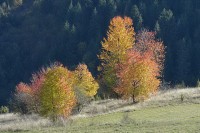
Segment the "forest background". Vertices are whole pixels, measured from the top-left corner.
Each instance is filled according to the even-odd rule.
[[[101,41],[105,35],[111,18],[118,15],[123,16],[130,16],[133,20],[136,33],[143,28],[147,28],[151,31],[157,31],[157,37],[161,39],[167,47],[166,52],[165,64],[163,76],[163,81],[169,82],[172,85],[183,83],[188,86],[195,86],[200,76],[200,38],[198,37],[200,34],[200,1],[196,0],[181,0],[177,1],[167,0],[125,0],[127,1],[119,0],[61,0],[57,1],[53,0],[0,0],[0,105],[6,104],[14,91],[16,84],[21,81],[28,82],[32,74],[43,66],[48,65],[55,61],[61,62],[71,70],[75,69],[79,62],[86,63],[94,76],[98,75],[97,67],[99,63],[97,55],[100,53]]]

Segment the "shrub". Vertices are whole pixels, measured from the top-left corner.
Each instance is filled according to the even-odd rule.
[[[198,78],[196,85],[196,87],[200,87],[200,80]]]
[[[83,64],[79,64],[75,71],[73,72],[74,76],[74,83],[73,87],[76,95],[77,102],[77,106],[76,110],[79,112],[80,112],[83,106],[91,101],[94,97],[94,95],[96,95],[98,88],[99,90],[99,86],[98,84],[95,80],[92,75],[89,71],[87,67],[87,65]]]
[[[24,114],[31,113],[32,111],[31,107],[32,109],[30,102],[31,104],[31,99],[33,98],[29,95],[25,93],[15,93],[13,97],[9,102],[10,107],[13,112],[18,112],[22,114]]]
[[[50,68],[46,68],[46,69],[43,68],[38,72],[32,75],[31,82],[30,84],[26,84],[21,82],[16,86],[16,91],[12,100],[11,99],[11,104],[13,107],[11,108],[15,109],[13,110],[24,114],[35,112],[33,113],[38,113],[40,109],[40,104],[39,95],[41,87],[45,79],[45,75]]]
[[[95,80],[85,64],[79,64],[75,71],[70,71],[61,64],[59,63],[55,63],[49,67],[41,69],[40,71],[32,75],[31,79],[30,84],[20,83],[16,86],[16,91],[14,94],[13,99],[11,99],[10,104],[13,110],[24,114],[29,113],[39,113],[40,115],[52,118],[54,121],[59,117],[66,118],[71,112],[77,102],[77,109],[79,113],[83,105],[91,101],[96,94],[99,87],[98,83]]]
[[[83,93],[80,88],[74,88],[76,99],[77,101],[76,106],[73,111],[74,113],[78,113],[81,112],[81,111],[84,106],[84,105],[88,104],[91,100],[91,97],[88,96]]]
[[[96,95],[95,98],[96,101],[102,100],[102,98],[98,95]]]
[[[175,85],[174,89],[175,88],[178,89],[182,88],[186,88],[186,86],[183,80],[180,84]]]
[[[0,114],[10,113],[9,112],[9,108],[5,106],[1,106],[0,109]]]
[[[83,64],[79,64],[75,71],[73,72],[74,74],[74,85],[73,85],[77,90],[78,88],[80,92],[89,97],[94,97],[92,96],[96,95],[98,88],[99,90],[99,86],[98,84],[95,80],[92,75],[89,71],[87,67],[87,65]]]

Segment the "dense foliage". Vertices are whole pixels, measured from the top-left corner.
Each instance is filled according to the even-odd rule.
[[[74,89],[78,89],[80,92],[89,97],[92,97],[97,94],[97,90],[99,89],[99,85],[98,84],[95,80],[92,75],[89,71],[87,67],[87,65],[83,64],[79,64],[75,71],[74,72]]]
[[[131,17],[134,21],[134,26],[136,31],[140,30],[143,27],[153,30],[155,29],[158,37],[162,39],[167,47],[166,52],[167,52],[166,56],[163,79],[174,84],[184,81],[186,85],[196,85],[196,81],[200,78],[200,62],[199,58],[200,54],[200,38],[198,37],[200,33],[200,10],[200,1],[196,0],[181,0],[177,1],[157,0],[78,0],[4,0],[0,0],[0,86],[0,104],[5,104],[10,95],[13,91],[17,83],[21,81],[27,82],[32,73],[39,69],[43,65],[48,64],[57,60],[61,62],[72,70],[79,62],[83,62],[87,64],[90,71],[92,71],[93,75],[97,75],[96,67],[99,65],[98,59],[96,55],[99,54],[100,48],[100,42],[105,35],[110,20],[113,16],[120,15],[125,15]]]
[[[165,56],[165,48],[163,42],[155,38],[155,34],[154,32],[150,32],[146,30],[142,30],[137,34],[136,38],[136,42],[133,46],[133,48],[128,51],[127,52],[126,59],[127,61],[119,65],[117,72],[119,74],[117,74],[119,78],[119,84],[117,88],[114,90],[119,94],[121,94],[124,98],[128,98],[132,97],[133,101],[133,102],[141,100],[143,100],[149,97],[149,94],[155,94],[160,84],[160,80],[162,79],[162,75],[163,67]]]
[[[67,69],[61,66],[56,66],[49,70],[45,75],[45,79],[43,84],[42,84],[39,96],[41,105],[40,104],[41,107],[40,114],[51,118],[54,120],[59,117],[68,117],[76,103],[76,99],[75,94],[73,90],[73,73]]]
[[[143,100],[149,97],[151,93],[152,94],[155,94],[160,84],[160,80],[157,78],[159,75],[159,70],[158,65],[155,61],[151,60],[151,55],[148,53],[141,54],[136,51],[132,50],[129,50],[127,54],[127,62],[123,63],[118,71],[119,83],[119,84],[115,90],[118,94],[123,96],[123,98],[127,99],[132,98],[133,102],[135,102]]]
[[[92,75],[89,71],[87,67],[87,65],[83,64],[79,64],[75,70],[73,74],[74,74],[74,80],[73,87],[76,97],[77,102],[76,109],[73,110],[80,112],[82,108],[84,105],[89,103],[89,101],[91,101],[97,93],[98,89],[99,89],[99,85]]]
[[[75,71],[70,71],[60,63],[56,62],[49,67],[43,68],[38,72],[32,75],[31,82],[32,83],[28,84],[21,82],[16,86],[16,90],[10,103],[12,110],[16,112],[20,112],[24,114],[29,113],[37,113],[43,116],[49,117],[55,121],[59,117],[63,117],[65,118],[70,115],[75,106],[77,106],[78,111],[83,104],[91,100],[97,92],[99,88],[99,84],[95,80],[92,75],[87,68],[87,65],[83,64],[79,64]]]
[[[107,36],[102,43],[102,48],[101,53],[99,57],[101,64],[100,69],[101,73],[100,74],[100,78],[101,90],[104,89],[103,93],[107,95],[113,94],[115,92],[120,96],[124,97],[126,99],[132,98],[133,102],[139,101],[148,98],[150,94],[154,94],[157,90],[160,84],[160,80],[162,72],[165,55],[165,51],[164,44],[160,41],[155,38],[155,33],[145,30],[141,30],[137,35],[135,40],[135,34],[133,26],[132,19],[128,17],[123,17],[118,16],[111,19]]]
[[[126,52],[127,50],[132,48],[135,42],[135,38],[134,36],[135,34],[132,21],[130,18],[126,17],[124,18],[117,16],[112,19],[110,23],[108,32],[107,33],[107,38],[104,38],[103,42],[102,43],[102,49],[100,55],[98,56],[101,62],[101,64],[99,67],[99,71],[101,72],[100,77],[101,85],[103,89],[103,93],[107,94],[111,94],[113,90],[116,86],[117,85],[117,81],[116,68],[117,64],[122,64],[125,60]]]

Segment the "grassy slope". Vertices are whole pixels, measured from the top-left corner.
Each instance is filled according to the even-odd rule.
[[[40,130],[33,130],[29,132],[79,132],[83,133],[90,132],[104,132],[106,133],[111,132],[109,133],[116,132],[122,133],[133,132],[153,132],[151,133],[158,132],[182,132],[180,133],[189,132],[200,132],[200,105],[198,104],[182,104],[184,105],[173,106],[169,106],[154,108],[148,108],[140,110],[138,110],[130,112],[121,112],[103,115],[92,117],[86,118],[82,118],[74,121],[65,127],[58,127],[44,128]]]
[[[111,132],[109,133],[116,132],[122,133],[137,132],[153,132],[151,133],[158,132],[179,132],[183,133],[192,132],[192,133],[196,132],[200,132],[200,106],[199,102],[200,100],[199,93],[200,95],[200,90],[194,90],[183,90],[178,92],[172,91],[165,93],[153,98],[150,102],[144,102],[148,104],[144,106],[139,105],[139,106],[135,108],[131,108],[132,106],[128,106],[124,107],[123,106],[124,110],[120,110],[120,112],[113,112],[113,113],[97,115],[92,117],[81,118],[71,119],[67,121],[61,126],[63,124],[59,124],[52,126],[51,124],[47,124],[43,126],[36,126],[36,128],[12,128],[5,130],[0,130],[0,131],[8,133],[13,131],[17,132],[42,133],[46,133],[50,132],[53,133],[68,132],[66,133],[74,132],[78,132],[83,133],[90,132],[95,133],[102,132],[106,133]],[[180,95],[184,94],[185,98],[185,102],[180,102]],[[187,94],[190,94],[189,97],[187,99]],[[190,95],[193,94],[193,99]],[[171,104],[165,104],[169,102]],[[1,120],[0,123],[1,126]]]

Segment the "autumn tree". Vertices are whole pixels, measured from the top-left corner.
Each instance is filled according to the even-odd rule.
[[[74,79],[75,79],[73,87],[74,87],[74,90],[76,94],[77,102],[78,111],[80,111],[80,110],[83,105],[84,104],[90,101],[91,98],[93,98],[93,96],[97,94],[97,90],[99,89],[99,85],[98,84],[95,80],[91,73],[89,71],[87,67],[87,65],[83,64],[79,64],[75,71],[73,72],[74,74]]]
[[[138,5],[133,5],[131,9],[131,13],[130,13],[133,19],[134,19],[135,27],[136,31],[138,31],[142,26],[143,20],[142,15],[139,10],[137,6]]]
[[[29,85],[22,82],[20,82],[16,87],[15,93],[11,103],[12,103],[12,107],[14,111],[16,111],[20,112],[24,114],[32,111],[32,105],[31,107],[33,97],[32,93],[33,94],[31,89]]]
[[[133,48],[136,50],[134,51],[140,52],[142,54],[148,53],[151,54],[151,59],[155,61],[158,65],[160,72],[162,71],[164,67],[165,51],[165,47],[162,41],[157,39],[156,38],[156,34],[155,32],[151,32],[145,29],[144,29],[140,31],[139,31],[137,35],[136,36],[136,43]]]
[[[40,99],[39,95],[40,95],[41,88],[45,80],[45,74],[51,69],[48,67],[46,68],[42,68],[39,72],[32,74],[31,82],[30,86],[32,94],[32,107],[34,111],[34,112],[39,113],[40,109]]]
[[[76,103],[76,98],[72,87],[73,83],[73,75],[71,71],[61,65],[51,68],[45,75],[45,80],[42,86],[40,91],[40,95],[41,111],[40,110],[41,115],[49,117],[53,119],[54,122],[58,117],[67,117],[71,112]]]
[[[115,70],[116,64],[118,64],[124,62],[125,57],[126,53],[127,50],[132,48],[134,44],[135,40],[134,35],[135,37],[135,34],[132,21],[129,17],[125,17],[123,18],[119,16],[115,17],[110,21],[109,31],[108,29],[107,38],[106,39],[105,37],[101,43],[102,45],[102,49],[100,55],[98,56],[99,60],[100,58],[101,64],[99,68],[99,71],[101,71],[101,84],[107,89],[106,92],[110,91],[111,92],[114,87],[116,87],[117,78],[116,73],[116,68]]]
[[[87,67],[87,65],[83,64],[79,64],[75,71],[74,72],[75,79],[74,86],[80,89],[81,92],[90,97],[94,96],[94,94],[95,96],[99,87],[98,83],[97,83],[92,75],[89,71]]]
[[[46,77],[44,77],[47,72],[50,68],[49,67],[47,68],[42,68],[40,71],[33,74],[32,75],[31,81],[30,84],[26,84],[21,82],[16,86],[16,91],[14,95],[14,98],[13,103],[15,104],[16,108],[20,109],[20,112],[25,113],[31,112],[38,113],[39,113],[40,106],[40,102],[39,97],[41,87],[44,82],[45,78]]]
[[[132,49],[128,51],[126,57],[126,61],[122,63],[118,64],[117,75],[119,79],[118,85],[115,90],[115,92],[119,94],[123,97],[127,99],[131,97],[133,101],[134,102],[142,100],[148,98],[149,95],[156,92],[160,84],[160,80],[163,68],[165,53],[165,48],[162,42],[162,41],[156,39],[155,34],[154,32],[150,32],[146,30],[142,30],[137,34],[136,38],[136,42]]]
[[[143,54],[145,55],[140,55],[142,54],[133,50],[130,50],[127,54],[127,62],[124,62],[123,65],[121,65],[119,70],[117,74],[119,78],[119,82],[117,87],[115,89],[116,92],[124,98],[127,99],[132,98],[134,104],[137,101],[143,100],[147,98],[148,98],[149,94],[151,93],[155,93],[158,88],[160,81],[157,77],[159,76],[159,73],[158,64],[152,60],[151,60],[150,56],[152,56],[148,53]]]

